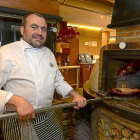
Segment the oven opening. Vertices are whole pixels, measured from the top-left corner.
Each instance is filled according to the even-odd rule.
[[[132,88],[132,89],[136,88],[140,89],[140,55],[140,50],[114,50],[116,51],[110,50],[106,50],[103,52],[103,56],[102,79],[102,83],[101,90],[110,94],[111,94],[110,89],[113,88],[124,88],[122,87],[128,88]]]

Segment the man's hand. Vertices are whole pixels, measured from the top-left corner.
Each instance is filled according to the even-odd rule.
[[[32,118],[32,119],[35,118],[35,111],[33,107],[28,101],[23,98],[24,97],[14,95],[7,103],[6,105],[10,105],[11,107],[11,105],[16,107],[17,109],[17,113],[19,117],[19,122],[23,121],[24,120],[28,120]]]
[[[76,109],[78,109],[86,106],[87,104],[87,102],[85,98],[80,95],[78,94],[80,93],[75,92],[77,91],[72,90],[69,92],[69,96],[70,94],[73,98],[73,101],[71,102],[76,102],[77,104],[78,105],[73,107]]]

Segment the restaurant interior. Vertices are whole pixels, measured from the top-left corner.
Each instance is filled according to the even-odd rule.
[[[78,110],[73,109],[71,96],[65,99],[55,91],[53,106],[58,118],[63,134],[65,140],[140,140],[140,79],[140,66],[139,62],[140,56],[140,9],[140,0],[75,0],[46,0],[42,2],[41,0],[29,1],[24,0],[20,1],[16,0],[12,3],[8,0],[7,1],[1,0],[0,7],[0,47],[11,42],[20,40],[21,35],[19,30],[23,16],[31,11],[39,12],[43,14],[48,24],[47,34],[47,40],[45,46],[49,48],[53,53],[57,62],[58,68],[68,83],[81,95],[87,99],[87,106]],[[0,131],[0,140],[3,140],[3,135]],[[0,122],[1,125],[2,118]]]

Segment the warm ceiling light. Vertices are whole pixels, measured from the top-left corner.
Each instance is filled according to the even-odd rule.
[[[102,30],[102,28],[100,28],[88,26],[77,25],[71,24],[67,24],[67,26],[70,26],[81,27],[93,29]]]
[[[116,40],[116,38],[110,38],[110,40]]]
[[[103,18],[103,15],[101,15],[101,18]]]
[[[116,36],[110,36],[110,40],[116,40]]]

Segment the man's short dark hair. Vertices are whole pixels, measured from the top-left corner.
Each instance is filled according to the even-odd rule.
[[[22,21],[21,26],[25,26],[26,24],[26,19],[29,17],[27,16],[34,15],[35,15],[41,18],[44,18],[46,22],[46,20],[45,17],[41,14],[40,13],[32,12],[27,14],[23,17]],[[46,23],[47,25],[47,22]]]

